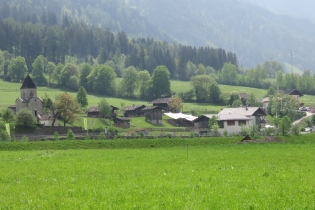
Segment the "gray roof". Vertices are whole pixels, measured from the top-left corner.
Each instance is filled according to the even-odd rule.
[[[237,108],[224,108],[220,113],[219,111],[219,115],[230,114],[239,114],[245,116],[252,116],[256,114],[259,115],[266,115],[266,113],[259,107],[241,107]],[[261,114],[256,113],[256,112],[260,112]]]
[[[94,107],[90,107],[87,111],[88,112],[99,112],[99,108],[96,106],[92,106]]]
[[[143,105],[131,105],[133,106],[126,107],[125,106],[124,111],[133,111],[140,108],[141,109],[142,109],[147,106]]]
[[[171,100],[171,98],[159,98],[155,100],[150,102],[152,104],[162,104],[169,103]]]
[[[149,106],[151,107],[146,107],[141,110],[146,111],[157,109],[162,109],[160,107],[156,106]]]

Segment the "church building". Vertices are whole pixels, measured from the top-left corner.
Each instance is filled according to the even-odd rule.
[[[43,100],[39,97],[37,95],[37,88],[35,84],[29,75],[27,75],[20,89],[20,97],[16,99],[15,104],[15,114],[19,111],[24,108],[28,108],[36,117],[41,114],[43,113]]]

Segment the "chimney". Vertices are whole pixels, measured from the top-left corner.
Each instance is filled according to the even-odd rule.
[[[248,105],[246,105],[246,111],[248,111]]]

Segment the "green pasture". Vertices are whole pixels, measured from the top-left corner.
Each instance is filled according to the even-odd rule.
[[[147,146],[131,149],[115,148],[117,149],[55,150],[45,149],[45,144],[54,144],[61,147],[70,143],[81,145],[87,145],[86,141],[26,142],[0,143],[0,147],[4,145],[29,146],[41,145],[43,150],[17,151],[0,151],[0,180],[1,184],[0,199],[0,209],[315,209],[315,183],[314,179],[315,167],[315,148],[314,144],[230,144],[219,144],[215,138],[216,144],[193,144],[198,139],[176,140],[179,146],[173,145],[157,148],[153,146],[166,143],[173,140],[161,139],[163,140],[141,140],[87,141],[96,148],[100,145],[113,145],[117,144],[130,145],[147,145]],[[221,137],[222,142],[227,140]],[[186,141],[189,145],[187,151]]]
[[[1,96],[0,103],[0,108],[6,107],[15,103],[16,98],[20,96],[19,89],[22,84],[16,83],[6,82],[0,79],[0,92]],[[139,104],[150,105],[149,101],[145,101],[136,99],[123,99],[110,97],[106,97],[93,94],[88,95],[89,106],[97,106],[97,105],[101,98],[106,98],[109,103],[114,106],[121,107],[121,105],[128,106],[135,104]],[[262,89],[253,88],[237,86],[220,85],[221,91],[224,92],[231,93],[232,91],[245,92],[249,94],[254,93],[257,98],[261,98],[266,94],[266,90]],[[192,109],[195,109],[202,113],[206,113],[212,111],[218,112],[224,107],[205,103],[185,103],[183,112],[188,112]],[[176,81],[171,81],[171,87],[172,91],[179,92],[183,92],[187,91],[191,89],[190,82]],[[38,95],[42,97],[47,93],[50,97],[54,98],[58,94],[65,91],[60,89],[43,87],[38,87]],[[305,106],[315,106],[315,96],[306,95],[301,98],[301,101],[305,103]],[[75,96],[76,92],[67,92]],[[121,78],[117,79],[117,83],[121,81]]]

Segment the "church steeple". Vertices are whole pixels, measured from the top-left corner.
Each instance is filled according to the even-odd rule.
[[[23,99],[28,100],[34,97],[36,98],[37,97],[37,93],[36,92],[37,88],[35,84],[29,75],[28,74],[24,81],[20,89],[20,97]]]
[[[29,75],[28,74],[24,81],[20,89],[35,89],[37,88],[35,84]]]

